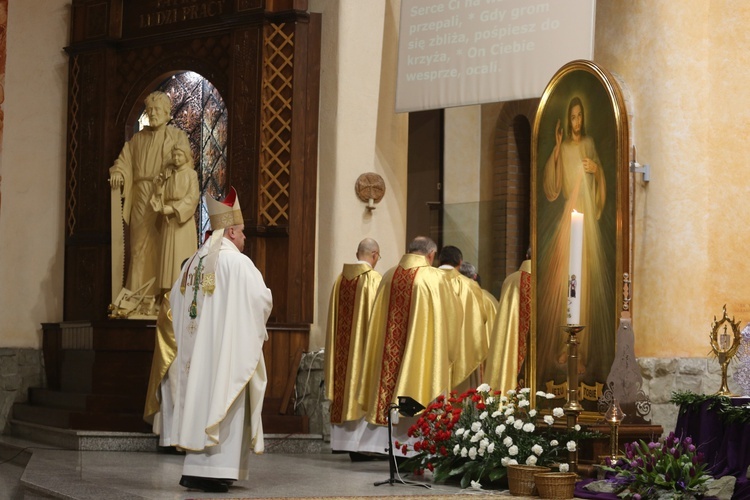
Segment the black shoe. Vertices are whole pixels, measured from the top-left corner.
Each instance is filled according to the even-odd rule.
[[[207,492],[212,492],[219,493],[228,492],[230,486],[218,479],[193,476],[185,476],[183,475],[179,483],[180,485],[189,489],[195,489]]]
[[[349,454],[351,462],[362,462],[376,460],[377,457],[363,453],[357,452],[351,452],[350,450]]]

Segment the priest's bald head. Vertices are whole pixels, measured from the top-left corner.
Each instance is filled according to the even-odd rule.
[[[358,245],[356,256],[359,261],[368,262],[374,269],[380,258],[379,245],[376,240],[369,238],[365,238]]]

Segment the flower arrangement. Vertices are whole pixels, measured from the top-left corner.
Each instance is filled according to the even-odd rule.
[[[462,487],[481,487],[481,481],[496,482],[506,476],[506,467],[513,464],[548,465],[565,460],[569,451],[576,451],[578,437],[593,437],[593,433],[582,432],[579,426],[572,432],[552,431],[552,425],[565,414],[561,408],[553,408],[550,414],[542,415],[539,410],[531,408],[530,389],[512,390],[503,395],[498,391],[492,391],[486,383],[474,389],[470,389],[459,396],[454,392],[447,398],[441,396],[428,406],[408,432],[412,440],[411,445],[396,443],[404,455],[412,450],[417,453],[403,465],[417,474],[427,469],[433,473],[436,482],[459,476]],[[540,403],[546,403],[555,397],[540,390],[536,395]],[[568,469],[568,463],[563,463],[558,467],[565,473]]]
[[[681,440],[672,433],[655,443],[642,441],[625,444],[625,457],[612,464],[608,458],[606,470],[617,474],[609,480],[615,483],[615,489],[621,498],[644,499],[686,499],[700,497],[707,488],[707,482],[712,478],[706,471],[703,453],[697,452],[690,436]]]

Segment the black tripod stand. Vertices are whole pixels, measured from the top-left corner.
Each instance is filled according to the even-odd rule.
[[[385,450],[388,454],[389,468],[390,474],[389,479],[383,481],[375,482],[373,486],[398,483],[409,485],[422,486],[426,488],[432,488],[429,484],[405,481],[399,477],[396,479],[397,465],[393,447],[393,434],[392,411],[397,409],[400,414],[410,417],[413,416],[425,407],[418,402],[410,397],[400,396],[398,398],[399,404],[393,404],[389,405],[387,418],[388,428],[388,446]]]
[[[387,419],[388,427],[388,446],[385,450],[388,454],[388,458],[390,474],[389,479],[383,481],[375,482],[373,486],[378,486],[384,484],[388,484],[392,485],[397,482],[404,484],[406,483],[401,479],[396,479],[396,460],[393,448],[392,429],[392,411],[399,408],[397,404],[390,404],[388,411]]]

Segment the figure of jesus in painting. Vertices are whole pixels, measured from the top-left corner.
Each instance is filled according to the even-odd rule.
[[[559,327],[568,323],[566,307],[568,297],[579,297],[581,302],[580,324],[588,326],[579,336],[579,373],[585,373],[588,360],[598,359],[591,341],[591,336],[611,335],[611,332],[596,331],[598,325],[606,324],[608,315],[613,313],[604,306],[601,299],[607,295],[606,290],[612,290],[608,272],[604,272],[607,264],[602,241],[602,234],[599,221],[606,202],[606,181],[600,160],[593,139],[586,134],[585,110],[580,97],[573,97],[568,104],[565,130],[558,118],[555,127],[555,146],[544,167],[541,180],[546,198],[550,203],[562,196],[565,204],[558,215],[559,221],[546,246],[547,251],[540,254],[540,270],[545,276],[545,290],[539,294],[539,310],[550,312],[539,316],[539,329],[546,337],[558,340],[547,344],[547,359],[556,359],[561,365],[567,362],[566,346]],[[568,273],[570,247],[571,213],[573,209],[584,214],[584,227],[582,267],[580,275],[571,277]]]

